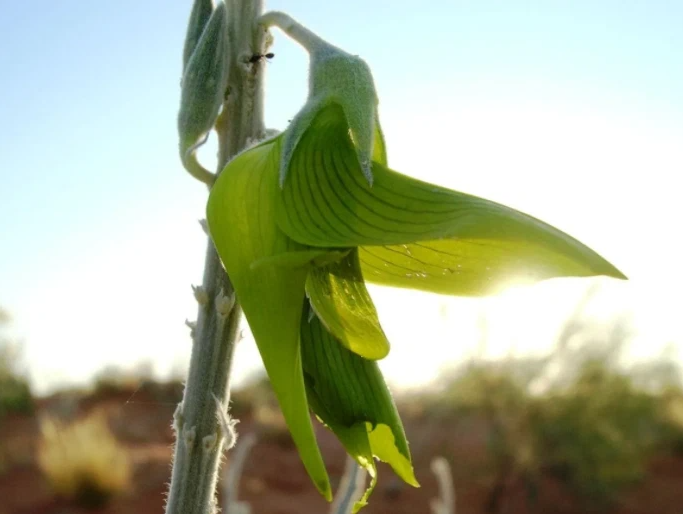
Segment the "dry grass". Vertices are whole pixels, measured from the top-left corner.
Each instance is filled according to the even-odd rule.
[[[38,445],[38,461],[41,468],[56,494],[85,506],[96,507],[105,504],[111,497],[123,493],[129,486],[133,467],[127,451],[116,439],[110,430],[104,412],[96,411],[84,418],[66,425],[48,417],[41,420],[41,435]]]

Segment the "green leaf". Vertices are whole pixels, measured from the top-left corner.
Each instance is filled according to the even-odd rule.
[[[301,365],[299,331],[305,293],[304,288],[308,269],[304,267],[292,267],[284,270],[275,266],[252,267],[253,263],[284,252],[305,252],[310,249],[294,242],[278,229],[275,222],[274,196],[279,193],[277,182],[279,138],[241,154],[226,166],[211,191],[207,208],[207,220],[212,239],[233,285],[258,347],[273,388],[304,465],[319,490],[327,499],[331,499],[331,490],[327,473],[316,440],[310,418]]]
[[[333,104],[321,110],[301,139],[292,158],[288,176],[277,204],[277,221],[282,230],[301,244],[323,247],[362,247],[360,257],[366,279],[386,284],[458,295],[487,294],[499,288],[505,280],[521,274],[529,282],[553,277],[605,275],[625,279],[623,274],[599,255],[572,237],[526,214],[490,201],[413,179],[373,162],[374,185],[368,185],[360,168],[341,109]]]
[[[368,490],[357,506],[357,509],[365,503],[376,482],[376,469],[373,457],[377,457],[389,464],[397,474],[408,484],[419,487],[414,475],[407,441],[396,407],[376,362],[365,359],[346,349],[328,333],[316,315],[310,318],[304,313],[301,323],[301,353],[309,401],[313,410],[323,423],[335,433],[347,451],[373,478]]]
[[[355,248],[342,259],[322,267],[316,267],[311,270],[306,285],[306,291],[314,310],[328,331],[347,348],[360,356],[374,360],[384,358],[389,352],[389,343],[381,327],[375,307],[365,285],[358,257],[358,252]]]

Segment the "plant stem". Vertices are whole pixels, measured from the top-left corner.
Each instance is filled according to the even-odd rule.
[[[346,460],[345,470],[335,495],[335,499],[330,509],[330,514],[350,514],[354,506],[354,503],[360,499],[364,491],[367,474],[365,470],[358,465],[354,458],[349,455]]]
[[[235,299],[233,287],[222,266],[211,239],[208,240],[202,286],[194,289],[199,306],[188,375],[182,402],[178,406],[174,419],[176,438],[172,475],[166,510],[166,514],[216,513],[216,489],[220,460],[226,439],[228,448],[234,444],[235,436],[227,412],[230,395],[230,373],[235,344],[238,338],[241,310]],[[219,145],[217,174],[221,171],[230,159],[250,143],[263,138],[265,134],[263,115],[263,62],[249,63],[248,56],[266,51],[266,30],[256,23],[263,10],[263,0],[227,0],[230,37],[230,70],[228,90],[221,114],[216,123]]]

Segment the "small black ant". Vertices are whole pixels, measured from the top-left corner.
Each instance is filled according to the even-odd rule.
[[[273,58],[275,55],[274,53],[269,53],[265,54],[256,54],[252,55],[248,62],[251,64],[254,64],[265,58],[265,59],[269,60]]]

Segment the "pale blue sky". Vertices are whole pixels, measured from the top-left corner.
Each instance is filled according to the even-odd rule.
[[[677,322],[681,277],[679,181],[683,159],[683,2],[584,1],[558,2],[360,1],[295,1],[268,1],[268,8],[285,11],[338,46],[365,58],[375,73],[391,165],[403,172],[512,205],[550,222],[594,247],[632,278],[629,284],[606,283],[606,303],[634,312],[648,347],[679,338]],[[3,2],[0,26],[0,302],[15,315],[17,332],[25,339],[25,356],[38,387],[84,378],[108,362],[124,365],[147,359],[163,371],[187,357],[190,343],[182,320],[195,317],[189,283],[200,279],[204,245],[196,220],[202,217],[206,191],[185,173],[178,162],[175,118],[178,106],[181,50],[190,3],[181,1],[39,2]],[[387,315],[387,331],[396,335],[395,354],[413,355],[409,339],[425,336],[436,340],[432,354],[424,356],[423,379],[443,357],[436,348],[445,341],[463,340],[463,348],[475,339],[476,312],[501,312],[486,302],[469,302],[378,292],[379,309]],[[266,125],[282,130],[306,98],[307,61],[304,52],[276,30],[275,57],[268,67]],[[517,314],[498,321],[504,333],[512,322],[520,334],[531,332],[546,342],[555,325],[539,330],[539,318],[558,320],[584,286],[573,284],[564,303],[542,286],[535,300],[511,295]],[[399,382],[406,361],[392,356],[386,367]],[[256,353],[245,345],[242,369],[253,367]],[[412,317],[403,310],[414,303],[424,310]],[[412,321],[436,310],[441,313],[429,322]]]

